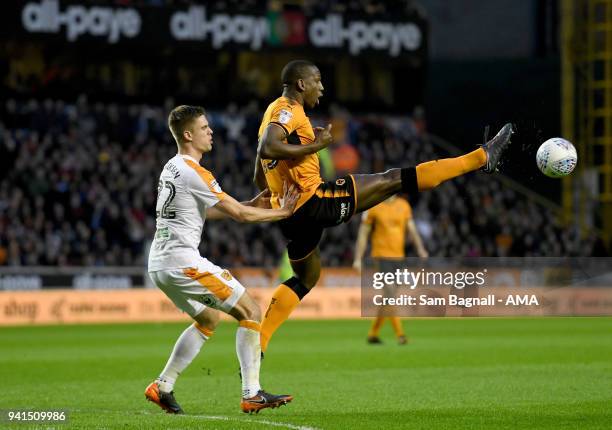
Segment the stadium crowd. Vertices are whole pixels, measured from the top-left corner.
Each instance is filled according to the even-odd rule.
[[[351,0],[347,1],[333,0],[218,0],[214,2],[215,10],[227,10],[235,12],[251,12],[255,10],[273,10],[297,8],[304,11],[306,15],[314,14],[341,13],[356,13],[372,15],[379,15],[416,12],[420,14],[424,13],[422,7],[414,0],[395,0],[391,1],[373,0]],[[125,6],[182,7],[203,3],[192,0],[115,0],[115,4]]]
[[[155,228],[154,214],[158,175],[162,166],[177,150],[166,127],[166,116],[174,101],[168,100],[164,106],[90,103],[82,96],[75,104],[57,100],[30,101],[4,100],[0,108],[0,265],[145,265],[147,248]],[[606,255],[597,236],[582,237],[577,230],[562,228],[554,222],[555,214],[512,189],[506,188],[494,177],[476,173],[450,182],[412,201],[417,225],[431,256],[577,256]],[[338,176],[346,171],[373,172],[447,156],[429,141],[420,120],[374,116],[352,116],[338,107],[331,107],[329,118],[313,118],[313,125],[322,125],[331,120],[337,144],[331,149]],[[240,200],[247,200],[256,193],[252,178],[261,108],[254,102],[243,106],[229,105],[223,112],[209,112],[209,120],[214,131],[214,151],[205,157],[204,164],[218,179],[224,190]],[[268,225],[238,225],[231,221],[209,221],[206,226],[201,252],[221,266],[275,266],[285,246],[279,229]],[[357,216],[349,223],[327,231],[322,246],[323,261],[330,266],[351,265],[358,224]]]

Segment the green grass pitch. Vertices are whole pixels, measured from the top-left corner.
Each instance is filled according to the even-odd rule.
[[[251,416],[239,412],[240,388],[234,342],[235,323],[223,323],[176,385],[176,395],[188,415],[170,417],[143,398],[144,387],[159,374],[175,341],[185,324],[114,325],[0,328],[0,410],[13,409],[64,409],[70,411],[68,424],[8,424],[0,421],[0,427],[54,429],[90,428],[103,429],[389,429],[606,429],[612,428],[612,318],[525,318],[521,319],[420,319],[403,321],[411,343],[405,346],[395,345],[389,324],[383,328],[384,345],[372,346],[364,342],[370,321],[290,321],[275,335],[263,364],[262,385],[271,392],[293,393],[295,400],[290,405]]]

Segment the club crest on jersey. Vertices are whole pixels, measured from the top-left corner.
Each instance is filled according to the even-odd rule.
[[[345,185],[346,181],[345,179],[337,179],[336,181],[336,185],[338,186],[342,186]]]
[[[221,276],[224,280],[228,281],[228,282],[232,280],[233,278],[229,271],[228,270],[224,270],[221,274]]]
[[[279,114],[279,123],[283,124],[287,124],[291,119],[293,115],[292,113],[286,110],[282,109]]]

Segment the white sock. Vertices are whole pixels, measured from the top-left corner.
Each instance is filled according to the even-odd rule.
[[[236,349],[241,368],[242,380],[242,394],[243,398],[249,398],[255,396],[260,389],[259,378],[261,355],[260,336],[260,332],[241,326],[237,329],[236,338]]]
[[[192,324],[180,335],[175,345],[171,355],[164,369],[157,380],[159,387],[162,392],[172,392],[175,382],[180,373],[189,365],[198,354],[203,345],[208,338],[202,333]]]

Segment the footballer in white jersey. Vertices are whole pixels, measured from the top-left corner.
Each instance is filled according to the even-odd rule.
[[[199,164],[203,155],[212,150],[212,130],[208,123],[204,109],[196,106],[178,106],[169,114],[168,125],[177,143],[178,154],[166,163],[159,178],[156,211],[156,231],[149,255],[148,271],[152,281],[181,309],[196,321],[180,335],[165,367],[158,378],[146,387],[145,397],[169,413],[184,413],[174,396],[174,385],[179,375],[195,358],[203,345],[212,335],[219,320],[219,310],[231,315],[240,321],[236,336],[236,349],[241,368],[242,386],[241,411],[250,413],[287,404],[294,398],[289,395],[275,395],[263,391],[259,383],[259,372],[261,356],[260,339],[261,311],[240,283],[231,274],[200,255],[198,250],[207,212],[217,217],[229,217],[241,222],[262,222],[275,221],[289,217],[293,212],[299,195],[294,187],[285,190],[282,208],[270,209],[269,194],[265,192],[248,202],[240,203],[224,192],[211,173]]]
[[[159,178],[156,211],[156,232],[149,255],[148,270],[156,285],[165,292],[179,308],[193,317],[201,313],[206,305],[229,313],[244,292],[244,287],[228,273],[199,255],[198,251],[207,210],[215,205],[226,196],[210,172],[199,165],[198,161],[186,154],[178,154],[166,163]]]
[[[153,271],[193,266],[200,257],[198,250],[207,210],[223,199],[225,195],[217,182],[209,171],[200,166],[198,161],[188,155],[177,154],[165,164],[158,182],[158,196],[156,208],[156,232],[149,256],[148,270]]]

